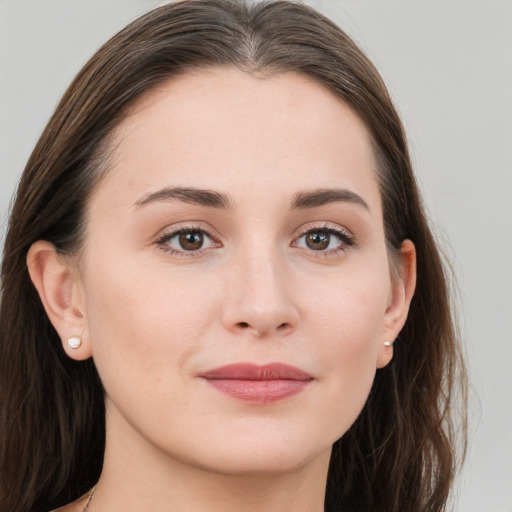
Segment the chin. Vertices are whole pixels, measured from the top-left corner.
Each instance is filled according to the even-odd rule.
[[[214,473],[232,476],[270,476],[294,472],[309,464],[316,459],[329,460],[332,444],[326,437],[319,434],[300,435],[297,431],[284,430],[280,432],[270,432],[256,426],[250,436],[244,436],[240,434],[227,435],[220,439],[209,438],[206,446],[195,446],[197,456],[187,462],[192,465]],[[319,442],[324,438],[326,442]]]
[[[319,453],[307,454],[301,453],[299,449],[294,453],[290,453],[282,452],[278,454],[272,453],[246,453],[244,450],[235,457],[228,457],[218,458],[210,464],[206,465],[203,463],[202,468],[210,472],[230,476],[267,477],[293,473],[304,467],[323,454],[327,453],[328,458],[330,456],[331,446],[327,449]]]

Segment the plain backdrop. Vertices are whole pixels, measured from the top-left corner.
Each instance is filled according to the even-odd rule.
[[[434,227],[440,237],[456,271],[461,292],[459,302],[462,328],[472,383],[470,402],[470,450],[453,509],[457,512],[512,512],[512,251],[512,2],[508,0],[309,0],[310,4],[327,14],[356,39],[379,68],[400,110],[408,133],[417,172]],[[102,42],[138,15],[162,3],[151,0],[0,0],[0,229],[4,236],[10,199],[28,157],[57,102],[74,75]]]

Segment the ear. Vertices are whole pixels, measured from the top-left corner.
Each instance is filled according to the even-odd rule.
[[[387,365],[391,361],[393,354],[393,348],[388,346],[384,345],[385,340],[393,343],[405,324],[416,285],[416,253],[414,244],[409,240],[404,240],[399,251],[399,259],[397,271],[393,272],[390,300],[385,312],[384,319],[384,328],[383,333],[384,337],[379,348],[377,368],[381,368]]]
[[[32,281],[37,290],[48,317],[61,339],[63,347],[68,356],[76,360],[83,360],[88,358],[92,355],[86,332],[86,320],[80,285],[75,266],[58,253],[54,245],[46,241],[37,241],[31,247],[27,256],[27,266]],[[83,340],[79,348],[73,349],[68,345],[67,340],[73,336],[80,336]]]

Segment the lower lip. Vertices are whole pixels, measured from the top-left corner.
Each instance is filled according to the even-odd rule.
[[[209,385],[218,391],[226,394],[243,401],[261,404],[271,403],[286,399],[301,392],[307,387],[311,380],[292,380],[288,379],[278,380],[249,380],[227,379],[206,379]]]

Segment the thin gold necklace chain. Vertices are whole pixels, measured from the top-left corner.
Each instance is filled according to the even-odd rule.
[[[88,498],[84,508],[83,511],[83,512],[87,512],[90,503],[94,495],[96,488],[96,486],[94,486]]]

